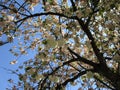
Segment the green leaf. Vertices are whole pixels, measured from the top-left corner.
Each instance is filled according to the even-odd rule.
[[[57,41],[59,47],[60,46],[61,47],[62,46],[67,42],[63,39],[61,39]]]
[[[53,4],[53,0],[46,0],[51,4]]]
[[[46,45],[47,44],[47,40],[46,39],[42,41],[42,44]]]
[[[40,79],[44,78],[44,76],[40,74],[37,74],[35,78],[36,80],[40,80]]]
[[[88,71],[87,74],[87,78],[89,79],[93,77],[94,73],[93,73],[90,71]]]
[[[35,78],[37,74],[35,73],[34,73],[30,76],[33,78]]]

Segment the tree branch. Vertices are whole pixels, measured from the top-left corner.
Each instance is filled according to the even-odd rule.
[[[56,67],[52,72],[48,73],[44,80],[42,82],[38,82],[38,88],[40,88],[41,89],[44,85],[45,84],[47,79],[48,79],[50,75],[52,75],[59,69],[64,66],[76,61],[79,61],[79,59],[71,59],[71,60],[64,62],[63,65]]]
[[[77,9],[74,2],[72,1],[74,0],[70,0],[70,1],[72,5],[74,13],[76,10],[77,12]]]
[[[14,12],[15,13],[20,13],[18,14],[25,16],[29,16],[27,15],[22,13],[17,11],[17,10],[12,9],[4,5],[0,4],[0,7],[3,7],[4,9],[8,9]]]
[[[23,7],[27,2],[27,0],[21,5],[15,0],[15,1],[20,7],[19,6],[18,11],[22,8],[25,10],[31,15],[31,12],[27,9],[24,7]]]
[[[73,62],[80,61],[84,62],[85,63],[94,67],[98,66],[96,65],[98,64],[94,63],[93,62],[79,56],[79,57],[71,59],[71,60],[65,62],[60,66],[56,67],[51,73],[48,73],[44,80],[42,82],[38,83],[38,87],[41,89],[44,85],[46,82],[46,81],[50,75],[52,75],[59,69],[64,66],[69,64]],[[70,49],[69,48],[70,52],[71,52],[77,55],[77,54]],[[40,85],[40,83],[41,83],[41,84]]]
[[[93,62],[89,60],[87,60],[87,59],[82,57],[78,54],[73,51],[68,47],[69,52],[76,56],[79,60],[80,61],[84,62],[85,63],[94,67],[98,66],[96,65],[98,64]]]
[[[87,71],[91,71],[94,72],[94,69],[87,69],[89,70],[82,71],[78,73],[78,74],[73,77],[68,79],[64,82],[61,84],[57,85],[56,89],[57,88],[60,88],[61,86],[65,86],[70,82],[72,82],[81,76],[87,73]]]
[[[66,81],[62,83],[62,86],[66,86],[69,82],[73,82],[75,80],[79,77],[85,74],[86,74],[87,71],[85,70],[86,71],[82,71],[77,74],[77,75],[72,78],[67,79]]]
[[[95,79],[107,87],[113,90],[115,90],[115,89],[111,87],[101,80],[96,76],[94,76]]]
[[[89,29],[88,30],[88,26],[85,24],[84,24],[83,20],[80,19],[76,17],[81,27],[88,37],[92,46],[94,52],[97,57],[97,58],[101,64],[106,65],[105,59],[104,59],[103,55],[98,48],[92,35]]]
[[[45,12],[47,13],[38,13],[27,16],[15,22],[16,23],[23,21],[29,18],[40,16],[47,15],[54,15],[67,18],[72,19],[76,19],[76,16],[68,16],[61,13],[49,12]]]
[[[7,42],[0,41],[0,46],[4,45],[10,42],[6,41]]]
[[[103,57],[108,60],[112,60],[112,57]]]

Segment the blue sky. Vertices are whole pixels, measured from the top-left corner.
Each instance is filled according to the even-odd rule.
[[[5,90],[5,89],[8,85],[7,79],[8,80],[10,78],[14,78],[15,76],[11,74],[9,73],[11,72],[6,71],[8,70],[6,70],[2,68],[13,69],[13,71],[16,67],[17,69],[17,65],[10,65],[10,61],[14,59],[15,57],[8,51],[13,44],[5,44],[7,45],[0,46],[0,90]]]

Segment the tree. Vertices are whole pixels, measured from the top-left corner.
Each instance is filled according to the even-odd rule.
[[[22,43],[18,42],[17,51],[13,48],[9,50],[16,56],[27,54],[27,50],[31,49],[36,50],[37,53],[34,58],[27,61],[23,63],[24,64],[18,68],[20,69],[24,69],[24,73],[13,72],[18,75],[20,82],[19,80],[18,84],[13,86],[13,89],[20,88],[24,87],[24,90],[35,90],[33,89],[42,90],[64,90],[66,85],[70,84],[73,85],[81,84],[79,90],[80,90],[86,87],[90,90],[97,88],[105,88],[113,90],[119,90],[120,86],[120,71],[119,67],[120,61],[120,54],[119,50],[120,44],[119,45],[120,39],[119,41],[120,35],[120,20],[119,22],[120,16],[119,12],[120,10],[120,0],[27,0],[19,2],[19,0],[1,0],[0,3],[0,34],[1,38],[4,34],[8,39],[5,41],[0,40],[0,45],[3,45],[7,43],[11,43],[14,41],[14,37],[20,39]],[[15,60],[10,64],[15,64]],[[11,78],[9,81],[11,82]]]

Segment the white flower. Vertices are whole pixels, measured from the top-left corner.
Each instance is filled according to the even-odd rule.
[[[8,15],[7,18],[9,22],[14,20],[14,17],[10,15]]]
[[[17,60],[14,60],[9,63],[13,65],[17,63]]]

